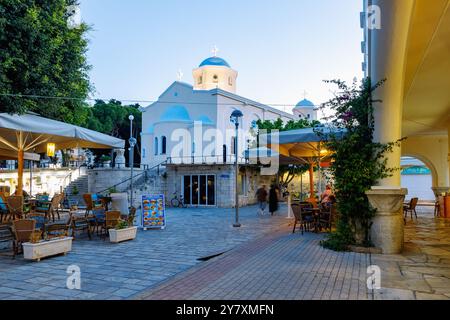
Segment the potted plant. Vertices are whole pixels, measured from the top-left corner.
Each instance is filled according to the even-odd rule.
[[[31,237],[31,241],[23,244],[24,259],[31,260],[39,261],[43,258],[60,254],[66,254],[71,251],[72,247],[72,238],[65,235],[47,240],[40,240],[41,236],[41,232],[33,232]]]
[[[137,231],[137,227],[132,225],[130,226],[129,222],[121,219],[114,229],[109,229],[109,232],[110,242],[114,243],[118,243],[123,241],[132,240],[136,238]]]
[[[106,155],[102,155],[100,158],[100,160],[102,163],[103,167],[108,168],[111,166],[111,157]]]

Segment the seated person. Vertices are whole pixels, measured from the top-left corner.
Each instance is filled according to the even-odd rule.
[[[327,203],[331,200],[329,198],[332,194],[331,186],[327,184],[326,189],[321,195],[321,202],[322,204]]]

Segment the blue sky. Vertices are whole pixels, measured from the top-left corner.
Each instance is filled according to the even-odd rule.
[[[211,50],[215,44],[220,49],[218,56],[227,60],[239,73],[236,93],[266,104],[286,104],[286,111],[303,98],[303,92],[307,90],[307,98],[318,104],[330,98],[330,87],[321,80],[339,78],[350,81],[355,77],[362,78],[361,64],[363,57],[360,51],[362,31],[359,27],[359,13],[362,8],[362,0],[231,0],[224,1],[190,0],[81,0],[81,10],[82,20],[92,26],[89,36],[90,42],[88,56],[89,62],[92,66],[91,79],[96,89],[92,97],[144,100],[155,100],[176,78],[177,71],[181,69],[184,74],[183,81],[192,83],[191,71],[204,59],[212,55]]]

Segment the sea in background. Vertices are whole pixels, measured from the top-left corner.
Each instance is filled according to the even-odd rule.
[[[420,201],[434,201],[435,199],[434,193],[431,189],[432,183],[432,175],[426,175],[420,174],[422,175],[401,175],[401,183],[402,187],[408,189],[408,194],[406,195],[406,199],[410,199],[414,197],[418,197]]]

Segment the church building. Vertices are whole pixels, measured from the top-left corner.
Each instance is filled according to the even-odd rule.
[[[312,102],[305,99],[296,106],[291,114],[249,99],[236,94],[238,73],[227,61],[215,55],[202,61],[193,71],[193,85],[176,80],[162,93],[156,102],[143,109],[142,120],[142,129],[141,164],[145,169],[161,165],[165,168],[167,183],[166,197],[172,197],[173,192],[183,196],[187,205],[198,206],[211,206],[230,207],[234,205],[234,173],[233,164],[237,157],[241,167],[239,189],[243,205],[254,202],[252,193],[256,192],[260,178],[245,157],[245,152],[254,139],[258,120],[276,120],[280,118],[285,122],[303,117],[313,120],[318,118]],[[235,126],[230,120],[230,116],[235,109],[240,110],[244,116],[240,119],[237,152],[235,146]]]

